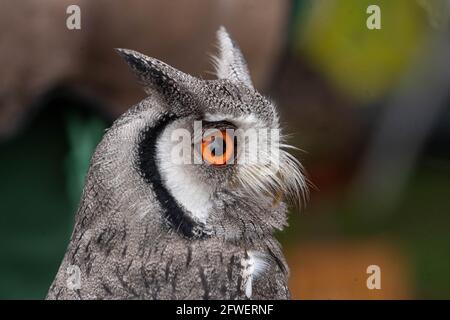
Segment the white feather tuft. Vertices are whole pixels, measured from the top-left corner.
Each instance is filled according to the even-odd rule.
[[[268,269],[269,265],[267,258],[264,254],[256,251],[247,251],[248,258],[242,260],[241,262],[242,268],[243,266],[242,276],[244,280],[244,288],[245,294],[247,298],[251,298],[252,294],[253,284],[253,280],[257,277],[261,275],[262,273]]]

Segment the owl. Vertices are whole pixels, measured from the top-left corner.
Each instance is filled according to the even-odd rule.
[[[117,49],[142,84],[148,96],[117,119],[107,131],[92,156],[73,231],[64,259],[48,292],[47,299],[290,299],[287,283],[289,271],[279,243],[273,234],[287,225],[287,203],[303,202],[307,190],[302,166],[290,153],[281,130],[276,106],[254,89],[243,54],[222,26],[217,33],[219,54],[214,58],[217,80],[203,80],[184,73],[158,60],[128,49]]]

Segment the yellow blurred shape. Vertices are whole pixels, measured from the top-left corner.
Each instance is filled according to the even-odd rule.
[[[386,93],[397,84],[400,75],[412,61],[422,43],[423,36],[427,26],[426,19],[426,14],[416,1],[406,0],[310,0],[311,6],[298,20],[297,29],[297,50],[308,58],[317,69],[321,72],[340,90],[354,98],[364,102],[369,102]],[[367,18],[371,15],[366,12],[368,5],[379,5],[381,12],[381,30],[369,30],[366,24]]]

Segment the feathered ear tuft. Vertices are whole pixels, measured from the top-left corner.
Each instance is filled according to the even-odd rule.
[[[216,70],[216,74],[219,79],[227,79],[235,83],[241,83],[253,89],[253,86],[247,65],[247,64],[238,46],[231,38],[226,30],[222,25],[217,32],[219,53],[217,57],[213,57],[213,61]]]
[[[143,86],[147,94],[159,94],[167,100],[179,99],[188,91],[185,89],[189,87],[189,82],[194,82],[196,79],[176,69],[157,59],[152,58],[133,50],[116,48],[116,50],[119,54],[128,64]]]

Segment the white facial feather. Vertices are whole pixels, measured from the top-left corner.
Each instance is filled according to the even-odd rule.
[[[158,142],[157,149],[158,168],[162,177],[164,185],[181,206],[191,213],[192,217],[205,224],[208,217],[208,213],[212,206],[211,197],[211,189],[204,183],[198,179],[195,175],[188,171],[190,167],[185,164],[178,164],[172,161],[171,154],[174,143],[171,139],[172,128],[176,127],[172,124],[163,132]]]

